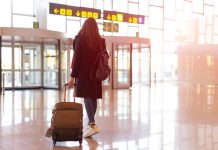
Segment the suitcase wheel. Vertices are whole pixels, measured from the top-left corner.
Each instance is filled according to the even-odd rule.
[[[56,141],[56,135],[53,131],[52,136],[53,144],[55,147]]]
[[[55,147],[56,141],[56,140],[53,140],[53,144]]]
[[[82,140],[79,140],[79,144],[82,145]]]

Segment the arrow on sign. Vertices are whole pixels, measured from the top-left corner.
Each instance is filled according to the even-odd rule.
[[[108,20],[112,19],[111,18],[110,14],[108,14],[107,17]]]
[[[81,14],[79,10],[76,12],[76,16],[80,16],[80,14]]]
[[[60,11],[56,8],[54,10],[55,15],[56,14]]]
[[[127,20],[131,23],[132,23],[132,19],[131,17]]]
[[[109,23],[104,23],[104,31],[110,32],[111,28],[111,24]]]

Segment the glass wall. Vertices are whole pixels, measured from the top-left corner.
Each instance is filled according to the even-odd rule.
[[[33,27],[33,23],[35,19],[36,14],[35,9],[36,9],[35,4],[35,0],[22,0],[16,1],[18,0],[12,0],[12,6],[11,10],[12,14],[12,21],[11,23],[12,27],[22,27],[31,28]]]
[[[149,85],[149,52],[149,48],[145,48],[147,47],[142,44],[134,43],[133,42],[132,51],[132,83],[134,84],[138,84]]]
[[[2,74],[4,77],[4,81],[5,87],[11,87],[12,85],[12,71],[11,73],[12,67],[12,48],[10,47],[2,47]]]
[[[112,87],[115,88],[129,88],[131,83],[130,74],[131,70],[130,65],[131,60],[130,58],[131,52],[130,54],[131,49],[131,45],[129,44],[113,43],[113,58],[115,58],[111,61],[113,61],[112,71],[113,69],[113,80]]]
[[[64,51],[62,51],[61,60],[62,60],[61,63],[61,80],[62,80],[61,82],[62,84],[67,83],[68,79],[69,81],[71,70],[71,64],[73,56],[73,46],[66,45]],[[72,40],[71,38],[70,40]]]
[[[15,44],[14,50],[10,47],[2,47],[2,74],[4,74],[4,83],[6,88],[19,87],[26,87],[24,88],[31,87],[37,87],[41,86],[41,53],[40,46],[38,45],[30,45],[32,46],[27,45],[23,45],[15,46],[18,44]]]
[[[218,31],[217,27],[218,21],[218,1],[212,0],[135,0],[103,0],[105,1],[97,0],[51,0],[47,1],[41,0],[23,0],[21,1],[12,0],[8,1],[0,1],[0,26],[7,27],[23,27],[32,28],[33,21],[41,20],[39,21],[40,28],[51,30],[60,31],[65,33],[72,38],[77,34],[85,19],[86,18],[70,17],[49,14],[49,2],[69,5],[73,6],[93,8],[102,10],[116,11],[133,14],[145,15],[145,23],[142,25],[113,21],[119,24],[119,33],[103,31],[103,22],[110,22],[103,19],[103,14],[101,15],[101,19],[97,19],[101,35],[124,36],[136,36],[136,33],[139,32],[139,37],[151,38],[152,65],[153,64],[152,72],[157,75],[157,80],[170,80],[174,78],[175,72],[177,65],[176,54],[178,45],[195,44],[218,44]],[[171,71],[172,76],[165,77],[166,72]]]
[[[110,10],[128,13],[133,14],[140,14],[145,16],[145,24],[141,25],[126,23],[119,22],[119,33],[107,32],[103,31],[103,27],[102,26],[103,22],[109,22],[102,19],[97,20],[102,35],[125,36],[136,36],[136,33],[139,32],[139,37],[146,37],[151,39],[152,67],[152,75],[156,77],[156,81],[166,81],[176,80],[176,75],[177,61],[176,57],[177,53],[177,46],[187,44],[204,44],[209,43],[214,44],[218,43],[218,33],[215,27],[218,21],[217,16],[218,12],[216,8],[218,7],[218,2],[212,1],[194,0],[190,1],[182,0],[160,0],[156,1],[146,0],[132,0],[130,1],[126,0],[116,1],[112,0],[98,1],[97,0],[89,1],[87,5],[83,4],[83,0],[74,1],[67,1],[67,4],[77,6],[91,7],[103,10]],[[66,28],[65,30],[70,37],[74,37],[79,30],[82,24],[84,19],[73,17],[65,17]],[[53,15],[48,15],[48,18],[53,17]],[[122,5],[122,7],[118,6]]]
[[[37,86],[41,86],[41,74],[40,76],[41,68],[41,53],[40,46],[38,45],[23,45],[19,48],[15,48],[14,51],[15,56],[14,54],[15,74],[15,87],[24,87],[33,86],[31,87]]]

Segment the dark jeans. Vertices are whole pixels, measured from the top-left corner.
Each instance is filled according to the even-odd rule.
[[[89,121],[88,123],[90,124],[91,123],[95,123],[95,115],[97,108],[97,99],[89,98],[84,98],[84,100],[85,106]]]

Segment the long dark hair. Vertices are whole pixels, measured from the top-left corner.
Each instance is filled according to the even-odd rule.
[[[83,37],[84,38],[85,38],[86,43],[89,48],[93,48],[92,47],[96,48],[97,46],[98,45],[99,45],[101,39],[101,35],[100,37],[98,26],[97,23],[94,18],[87,18],[84,23],[81,29],[78,34],[78,35]]]

